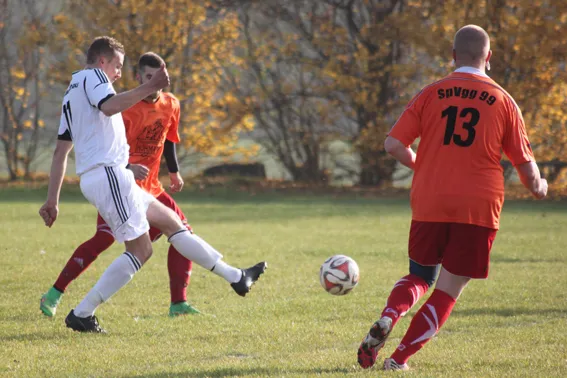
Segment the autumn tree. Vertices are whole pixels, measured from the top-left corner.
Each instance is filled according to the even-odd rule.
[[[424,85],[450,72],[452,39],[456,31],[465,24],[474,23],[484,27],[491,35],[493,54],[491,76],[514,96],[524,114],[536,156],[550,179],[558,178],[566,167],[567,135],[563,105],[566,93],[565,78],[566,41],[556,36],[564,35],[567,27],[567,2],[531,1],[524,0],[431,2],[416,0],[289,0],[285,1],[217,0],[217,5],[231,8],[243,14],[241,28],[254,31],[246,39],[247,58],[257,84],[255,102],[257,108],[273,109],[271,114],[277,115],[276,107],[285,109],[281,115],[297,113],[298,106],[291,99],[318,98],[318,113],[328,118],[329,110],[335,111],[330,119],[314,119],[310,122],[317,126],[314,142],[319,144],[327,139],[319,137],[326,132],[324,125],[334,130],[334,137],[347,141],[359,157],[359,183],[365,185],[390,184],[397,165],[385,152],[382,146],[386,134],[407,102]],[[306,158],[295,152],[296,162],[276,143],[271,142],[280,160],[300,164]],[[294,124],[280,122],[279,126],[287,130],[278,134],[286,142],[297,128]],[[300,89],[300,76],[289,74],[295,70],[307,73],[310,79],[308,87]],[[269,25],[266,30],[249,28],[255,24]],[[261,127],[266,122],[255,113],[256,123]],[[288,92],[275,89],[294,88]],[[280,157],[282,150],[287,157]]]
[[[414,2],[360,0],[356,1],[312,0],[278,1],[236,1],[220,1],[238,11],[241,16],[244,56],[250,73],[249,88],[238,88],[239,97],[252,99],[257,130],[254,138],[273,153],[295,178],[302,177],[315,181],[321,178],[323,155],[328,155],[329,141],[340,140],[346,143],[358,158],[359,168],[350,171],[361,185],[386,185],[391,183],[397,164],[384,152],[383,143],[385,136],[404,104],[434,70],[436,62],[426,52],[431,43],[425,36],[429,28],[425,22],[431,15],[434,4],[426,10]],[[337,157],[331,156],[335,160],[333,166],[349,170]]]
[[[8,174],[11,181],[21,177],[29,178],[32,172],[32,164],[37,155],[40,144],[40,134],[45,125],[43,118],[45,111],[42,106],[46,91],[46,82],[45,41],[49,39],[49,33],[47,25],[48,20],[45,16],[45,5],[39,5],[30,0],[21,1],[7,0],[0,0],[0,115],[2,122],[0,126],[0,138],[2,142]]]
[[[445,32],[444,45],[449,44],[455,32],[462,26],[469,23],[477,24],[485,28],[490,36],[493,53],[489,75],[507,90],[515,99],[522,111],[536,158],[542,169],[551,182],[559,178],[567,166],[567,113],[564,105],[567,94],[565,62],[567,61],[567,41],[563,38],[557,38],[567,32],[567,3],[561,2],[515,0],[487,1],[472,1],[448,1],[438,10],[436,23],[443,26]]]
[[[240,8],[241,32],[240,57],[246,70],[240,82],[232,81],[223,90],[233,93],[250,110],[255,122],[255,129],[251,136],[280,162],[295,181],[314,182],[327,181],[328,171],[323,158],[329,153],[329,142],[339,137],[340,130],[334,126],[334,118],[341,115],[333,106],[330,99],[319,95],[318,88],[322,88],[322,78],[319,70],[302,57],[310,52],[301,44],[301,36],[281,17],[282,13],[274,13],[274,4],[262,3]]]
[[[237,148],[238,134],[253,127],[249,114],[233,96],[220,90],[224,79],[223,70],[238,71],[238,63],[233,56],[238,39],[237,18],[233,15],[222,11],[210,13],[206,1],[180,0],[155,1],[149,0],[126,0],[103,2],[96,0],[86,0],[79,2],[68,0],[65,5],[65,11],[55,16],[59,38],[53,45],[53,52],[67,58],[58,63],[59,82],[66,83],[70,72],[82,66],[86,49],[96,35],[109,35],[115,37],[125,45],[126,56],[122,79],[115,84],[118,90],[128,89],[137,85],[135,78],[137,59],[144,52],[153,51],[161,55],[166,62],[172,83],[170,90],[179,98],[181,105],[180,131],[183,144],[188,150],[214,156],[230,155],[236,152],[251,154],[254,150]]]

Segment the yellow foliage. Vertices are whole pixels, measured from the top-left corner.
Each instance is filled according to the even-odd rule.
[[[12,73],[13,78],[18,79],[20,80],[25,79],[26,75],[24,71],[21,69],[17,69],[15,68],[11,70],[11,75]]]
[[[567,111],[564,105],[567,98],[567,73],[563,67],[567,56],[567,41],[556,36],[567,34],[567,2],[540,2],[539,7],[526,0],[510,0],[498,2],[466,0],[446,2],[447,13],[446,18],[438,21],[447,23],[449,19],[463,20],[458,26],[468,23],[475,23],[485,28],[491,37],[491,46],[493,53],[491,60],[492,69],[489,74],[513,96],[520,107],[524,117],[536,158],[541,161],[556,160],[567,161]],[[469,10],[468,14],[464,15],[465,9]],[[493,17],[486,17],[487,13]]]
[[[56,44],[64,51],[70,51],[67,61],[60,68],[68,72],[61,80],[66,81],[70,72],[78,68],[77,61],[83,61],[84,49],[96,35],[111,35],[123,43],[126,51],[125,65],[121,81],[114,84],[119,89],[129,89],[137,85],[135,78],[135,67],[139,55],[152,50],[166,59],[172,83],[171,90],[181,101],[181,114],[180,129],[183,145],[191,150],[212,155],[226,155],[234,152],[234,142],[241,131],[251,129],[252,125],[243,106],[232,95],[224,93],[222,89],[224,67],[235,67],[234,50],[239,36],[237,15],[223,12],[216,19],[207,19],[207,2],[192,0],[160,1],[128,0],[112,3],[95,0],[85,0],[78,4],[71,3],[64,13],[54,18],[59,31],[59,40]]]

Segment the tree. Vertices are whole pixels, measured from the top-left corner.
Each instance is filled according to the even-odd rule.
[[[118,90],[131,88],[137,85],[135,78],[137,59],[143,52],[154,51],[162,56],[166,62],[172,80],[171,91],[179,98],[182,107],[180,125],[183,144],[188,150],[214,156],[230,155],[236,153],[254,154],[255,149],[239,148],[237,144],[239,132],[253,128],[249,114],[234,97],[219,90],[223,80],[222,71],[226,69],[238,70],[238,63],[233,56],[238,38],[237,17],[226,12],[216,12],[212,18],[208,11],[208,2],[189,0],[168,0],[164,1],[142,0],[120,0],[103,3],[97,0],[85,0],[80,3],[68,0],[65,6],[65,12],[55,16],[59,38],[53,45],[53,51],[60,56],[67,57],[58,64],[57,72],[66,73],[56,79],[62,83],[68,82],[68,73],[81,67],[86,49],[94,37],[100,35],[110,35],[122,42],[127,50],[122,79],[115,85]]]
[[[0,114],[2,118],[0,137],[3,145],[8,173],[10,180],[15,180],[20,177],[30,178],[31,174],[31,165],[37,155],[40,142],[40,131],[46,126],[41,115],[45,113],[41,106],[45,87],[46,63],[44,58],[45,50],[45,40],[49,39],[49,32],[46,25],[45,6],[41,7],[30,0],[19,2],[11,0],[0,0]]]
[[[419,54],[427,58],[427,49],[432,43],[424,37],[427,26],[425,20],[431,15],[412,1],[332,1],[295,0],[291,1],[229,1],[228,5],[240,12],[246,64],[250,71],[249,88],[236,88],[240,98],[252,98],[257,129],[255,138],[279,159],[295,179],[319,180],[324,169],[322,161],[330,141],[338,139],[347,143],[358,156],[360,168],[355,172],[361,185],[386,185],[390,183],[397,164],[388,157],[383,148],[385,136],[403,105],[417,89],[425,76],[432,71],[426,64],[416,66],[415,59]],[[334,167],[341,167],[341,163],[335,156]]]
[[[328,175],[323,159],[328,152],[328,142],[336,137],[337,131],[332,122],[333,115],[338,116],[332,107],[328,98],[320,96],[317,89],[321,86],[321,80],[316,69],[302,59],[307,52],[301,50],[299,35],[272,13],[274,4],[267,3],[248,6],[241,9],[240,14],[242,40],[240,56],[247,70],[241,75],[240,80],[231,80],[225,90],[233,93],[250,112],[254,116],[255,129],[251,136],[279,161],[287,169],[294,181],[313,182],[327,181]]]
[[[525,116],[536,157],[543,162],[552,177],[561,177],[567,150],[566,116],[564,111],[567,41],[556,36],[565,34],[567,26],[567,2],[513,0],[485,1],[456,1],[434,2],[414,0],[292,0],[284,1],[220,0],[216,2],[245,14],[242,28],[261,22],[272,27],[247,37],[248,62],[258,83],[256,108],[269,107],[274,115],[278,107],[285,114],[297,113],[298,105],[289,99],[317,98],[323,107],[319,112],[327,117],[329,109],[334,111],[330,121],[315,117],[311,123],[318,126],[318,136],[325,132],[320,126],[330,124],[335,136],[350,143],[358,154],[360,163],[359,182],[363,185],[389,184],[396,167],[394,160],[387,156],[382,146],[386,134],[409,99],[424,85],[450,72],[451,49],[454,33],[465,24],[474,23],[484,27],[491,34],[493,52],[491,76],[515,97]],[[301,89],[299,76],[288,75],[292,68],[309,74],[310,80],[307,88]],[[295,124],[279,122],[281,138],[290,138]],[[272,148],[281,161],[292,161],[290,151]],[[275,90],[284,84],[293,90],[286,93]],[[257,125],[266,123],[255,114]],[[290,67],[285,71],[281,69],[282,61]],[[263,55],[254,53],[263,49],[269,51]],[[327,138],[319,138],[317,143],[323,143]]]
[[[564,105],[567,93],[567,72],[564,67],[567,60],[567,40],[556,37],[567,33],[567,3],[551,1],[503,0],[495,1],[470,1],[445,1],[445,7],[438,12],[439,24],[444,26],[446,33],[445,41],[447,45],[458,28],[468,23],[478,24],[486,29],[490,36],[493,53],[490,75],[512,95],[522,111],[536,158],[551,181],[559,179],[567,165],[567,112]]]

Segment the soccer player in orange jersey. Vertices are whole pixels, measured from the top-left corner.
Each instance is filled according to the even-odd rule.
[[[411,193],[412,220],[409,238],[409,274],[396,282],[378,321],[374,323],[358,349],[358,362],[364,368],[371,368],[394,326],[427,291],[436,280],[435,290],[415,315],[403,339],[390,358],[384,359],[384,370],[408,370],[407,360],[436,334],[447,319],[460,294],[471,278],[482,279],[488,276],[490,251],[499,226],[499,220],[504,198],[504,179],[500,162],[502,150],[516,168],[523,184],[539,200],[547,195],[547,181],[541,178],[529,143],[520,109],[508,93],[485,74],[491,55],[489,37],[485,30],[475,25],[468,25],[458,30],[454,39],[453,56],[457,69],[446,77],[426,87],[413,98],[391,130],[385,142],[385,150],[400,162],[414,171]],[[411,144],[420,137],[417,154],[412,150]]]
[[[179,171],[176,154],[175,143],[179,142],[178,126],[180,113],[179,101],[170,93],[158,91],[122,113],[128,142],[130,148],[129,167],[134,173],[138,185],[176,213],[191,232],[185,216],[172,197],[166,193],[159,179],[159,175],[161,156],[165,156],[171,182],[170,191],[174,193],[181,190],[184,183]],[[115,241],[112,231],[99,213],[97,221],[97,230],[94,236],[76,249],[55,283],[42,297],[40,308],[45,315],[54,316],[61,297],[70,283],[89,267],[98,255],[110,247]],[[200,313],[197,309],[187,303],[187,288],[192,268],[192,262],[184,257],[171,245],[168,252],[168,267],[171,297],[170,316]],[[164,63],[162,58],[150,52],[141,56],[138,63],[138,79],[141,85],[150,80],[153,74]],[[156,241],[161,235],[161,231],[151,226],[149,233],[151,241]]]

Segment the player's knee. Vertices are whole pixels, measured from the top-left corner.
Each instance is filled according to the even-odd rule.
[[[410,273],[417,276],[421,278],[427,283],[430,288],[435,281],[438,275],[439,271],[439,265],[433,266],[427,266],[421,265],[411,260],[410,261],[410,265],[409,269]]]
[[[168,221],[165,228],[161,230],[165,236],[170,237],[181,230],[185,230],[189,229],[186,226],[173,211],[169,212],[168,213]]]
[[[125,242],[126,250],[136,257],[139,261],[143,264],[152,256],[153,250],[151,242],[147,234],[133,240]]]
[[[136,252],[136,256],[140,261],[143,264],[149,260],[153,253],[153,249],[150,242],[147,245],[145,244],[139,247],[139,248]]]
[[[165,235],[169,237],[181,229],[185,229],[185,226],[177,214],[172,210],[166,207],[160,203],[156,203],[151,209],[148,213],[149,217],[148,218],[150,225],[158,229]]]

